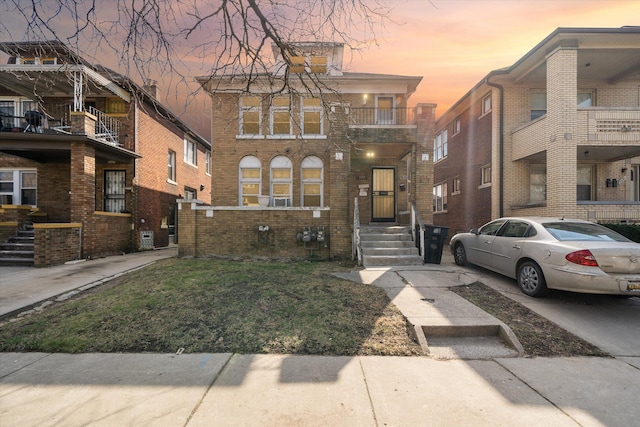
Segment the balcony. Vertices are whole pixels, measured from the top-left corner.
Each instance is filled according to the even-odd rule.
[[[86,112],[72,112],[71,104],[48,105],[45,113],[38,111],[26,111],[23,116],[17,116],[0,113],[1,124],[0,132],[24,133],[33,134],[52,134],[85,135],[105,143],[118,147],[122,146],[120,139],[121,132],[124,128],[122,122],[93,107],[88,106]],[[73,117],[79,114],[85,116],[84,120],[78,120]]]
[[[364,128],[368,127],[383,128],[415,128],[416,125],[414,108],[404,107],[399,107],[388,109],[382,109],[366,107],[349,108],[350,128]]]

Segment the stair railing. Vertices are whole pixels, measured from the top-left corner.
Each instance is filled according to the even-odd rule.
[[[359,208],[358,199],[356,196],[354,203],[354,220],[352,242],[352,260],[358,259],[358,265],[362,265],[362,250],[360,236],[360,227]]]
[[[411,228],[412,238],[416,246],[419,250],[420,256],[424,258],[425,252],[425,227],[420,215],[417,209],[414,200],[411,204]]]

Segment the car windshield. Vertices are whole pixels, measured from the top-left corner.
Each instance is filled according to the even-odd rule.
[[[629,242],[630,240],[619,234],[603,226],[597,224],[583,223],[560,222],[543,224],[546,230],[554,236],[558,241],[606,241]]]

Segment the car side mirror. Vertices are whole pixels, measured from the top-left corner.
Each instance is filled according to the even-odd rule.
[[[472,228],[470,231],[471,234],[478,235],[479,233],[478,229],[476,228]]]

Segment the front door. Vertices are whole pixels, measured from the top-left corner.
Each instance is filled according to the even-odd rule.
[[[395,169],[391,168],[373,168],[372,171],[372,222],[395,222]]]

